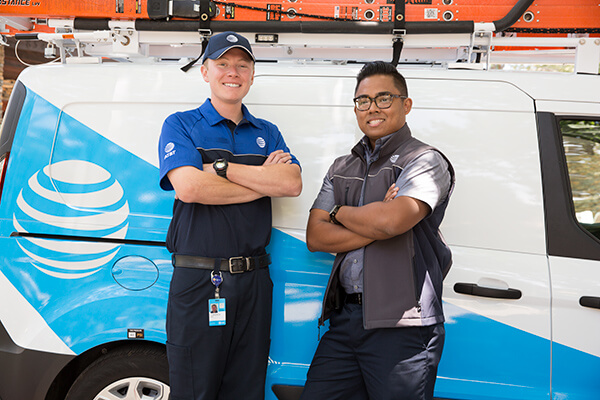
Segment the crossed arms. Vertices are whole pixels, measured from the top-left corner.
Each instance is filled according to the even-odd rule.
[[[281,150],[276,150],[268,156],[264,163],[258,166],[230,163],[227,170],[227,179],[218,176],[214,170],[211,164],[203,164],[203,170],[190,166],[184,166],[173,169],[167,173],[168,178],[174,188],[178,199],[187,203],[199,203],[209,205],[219,205],[245,203],[264,197],[295,197],[299,195],[302,189],[300,166],[291,163],[291,155]]]
[[[310,212],[307,229],[307,246],[310,251],[320,251],[334,253],[346,252],[366,246],[376,240],[384,240],[407,232],[431,212],[429,206],[422,201],[406,196],[401,196],[394,198],[398,191],[394,184],[388,190],[383,201],[375,202],[359,207],[344,206],[339,209],[336,218],[343,226],[337,225],[330,221],[329,212],[318,208],[313,208]]]

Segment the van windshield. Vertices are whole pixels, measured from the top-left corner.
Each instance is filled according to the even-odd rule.
[[[570,119],[560,121],[560,125],[567,164],[576,219],[579,224],[595,236],[600,239],[600,120],[580,120]]]

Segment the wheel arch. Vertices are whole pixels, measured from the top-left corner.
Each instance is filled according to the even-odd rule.
[[[163,353],[166,360],[166,347],[164,343],[145,340],[123,340],[106,343],[92,348],[77,356],[66,365],[56,377],[52,383],[44,400],[61,400],[65,398],[69,390],[79,375],[95,361],[105,355],[118,350],[127,349],[145,349],[152,348]]]

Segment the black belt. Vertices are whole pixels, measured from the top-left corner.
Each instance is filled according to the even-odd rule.
[[[206,257],[181,255],[172,254],[172,262],[175,267],[195,268],[213,270],[215,267],[215,262],[220,261],[220,270],[234,274],[246,272],[260,268],[264,268],[271,264],[271,258],[269,254],[256,257],[233,257],[226,259],[218,259]]]
[[[357,304],[362,305],[362,293],[352,293],[350,294],[346,294],[345,297],[345,301],[343,301],[347,304]]]

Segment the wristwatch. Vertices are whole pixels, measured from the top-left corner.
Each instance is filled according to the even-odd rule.
[[[225,158],[221,158],[216,160],[213,162],[213,167],[218,176],[225,178],[227,178],[226,174],[228,166],[228,162]]]
[[[337,225],[342,225],[336,218],[336,216],[339,210],[342,206],[342,205],[337,204],[339,205],[335,205],[329,214],[330,220],[333,223]]]

